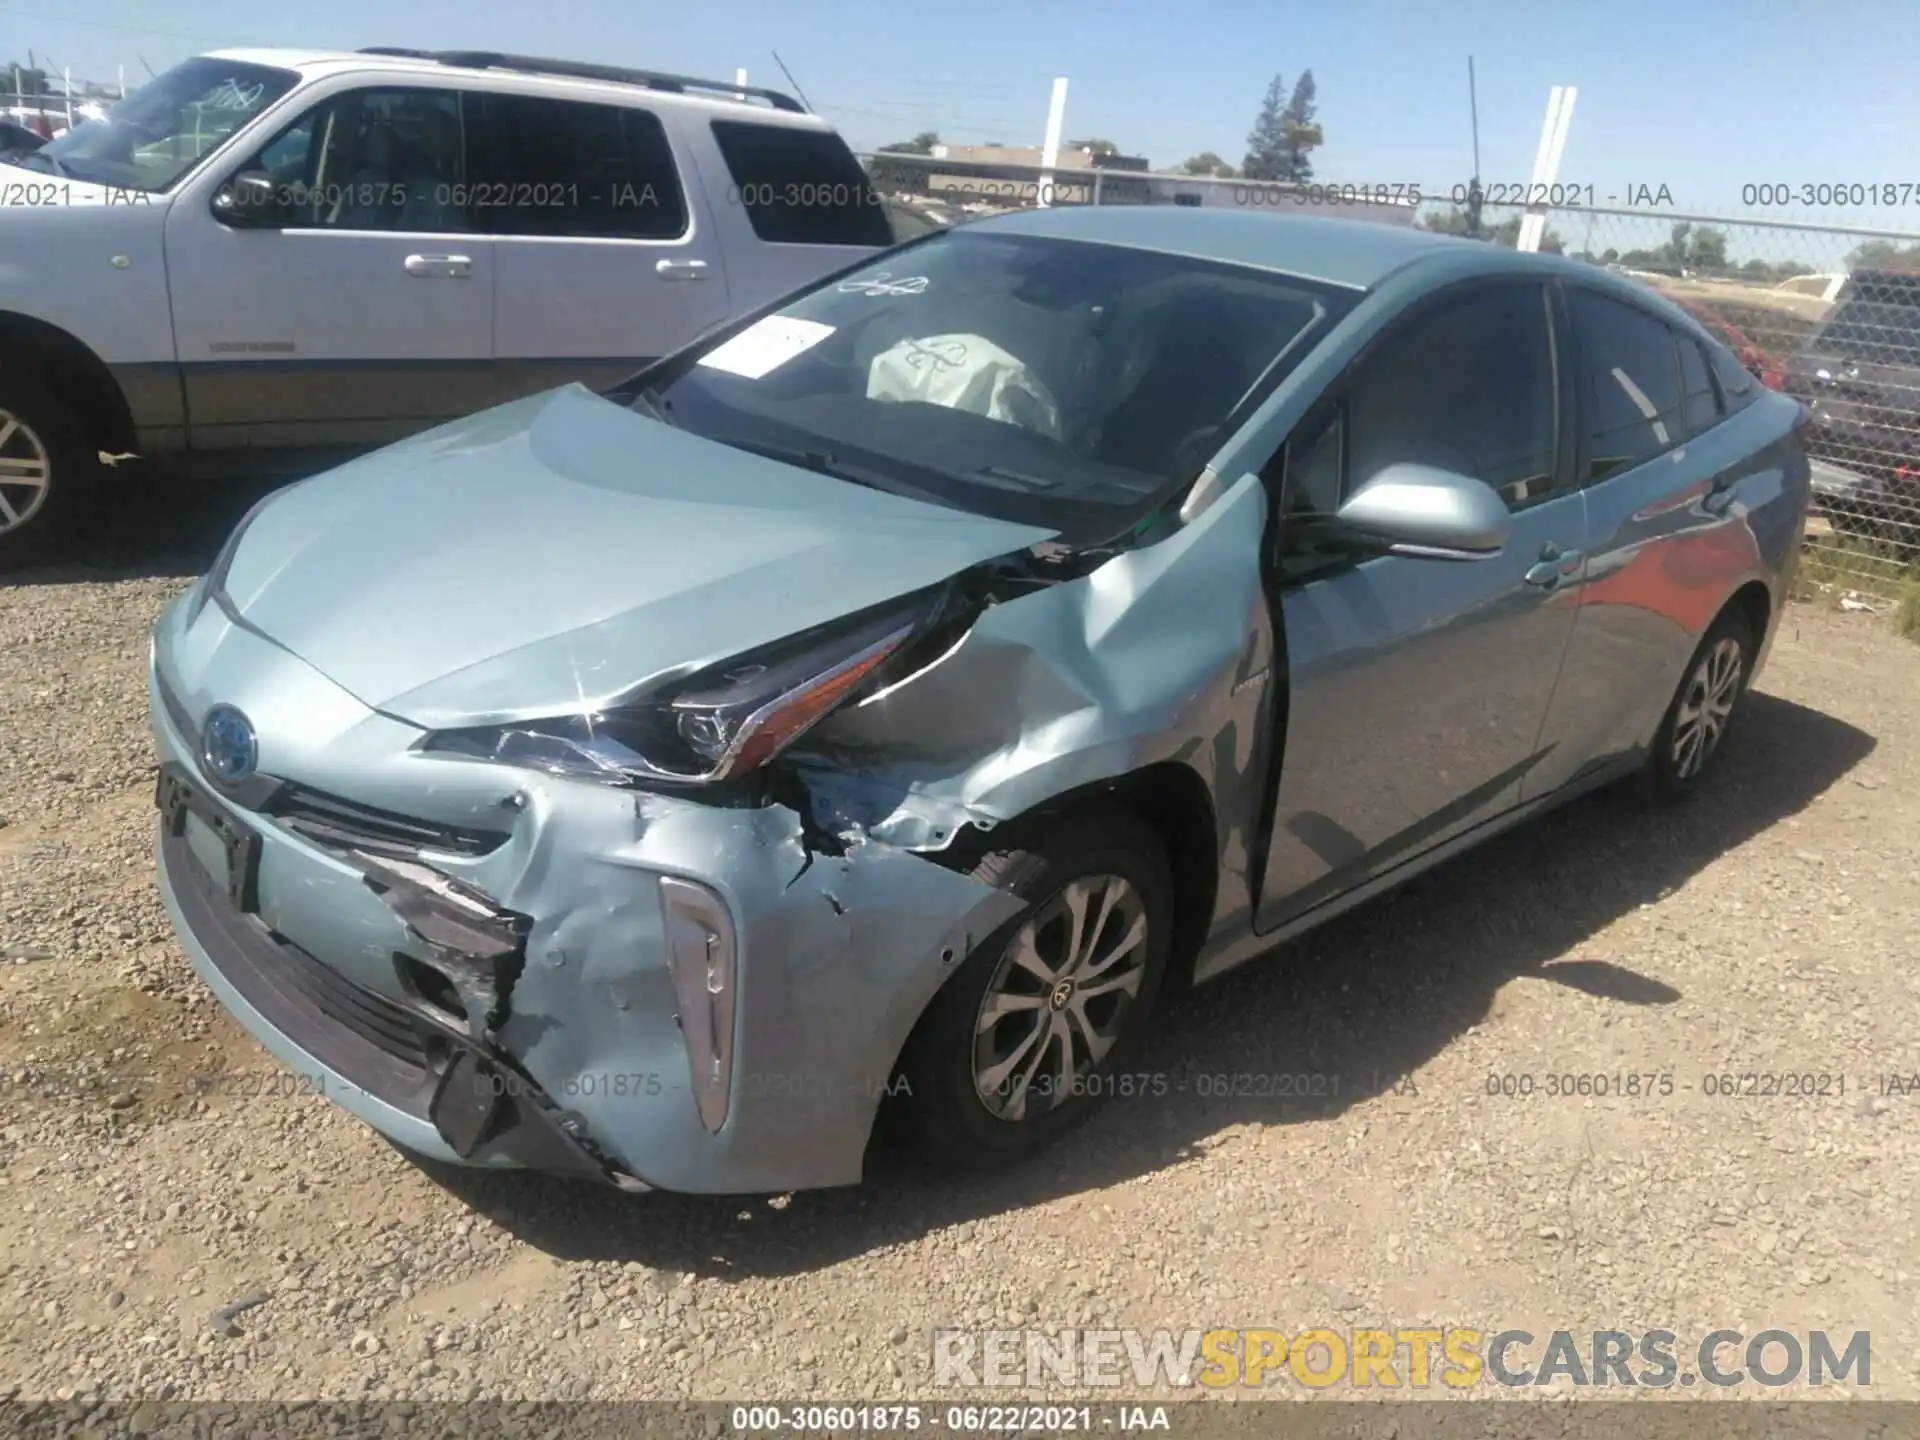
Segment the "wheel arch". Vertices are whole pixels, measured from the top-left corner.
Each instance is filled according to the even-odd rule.
[[[1752,579],[1739,587],[1721,608],[1720,616],[1737,608],[1744,616],[1750,625],[1756,653],[1765,646],[1774,609],[1774,596],[1766,583],[1758,579]]]
[[[1169,964],[1169,991],[1179,988],[1191,977],[1192,964],[1212,925],[1220,885],[1221,841],[1215,804],[1206,780],[1194,766],[1172,759],[1158,761],[1118,776],[1095,781],[1049,796],[1021,814],[987,829],[971,828],[955,838],[946,850],[926,856],[948,868],[969,871],[990,851],[1019,847],[1023,838],[1072,816],[1118,807],[1132,814],[1159,839],[1174,883],[1175,912]]]
[[[98,448],[115,453],[130,452],[136,448],[135,427],[127,397],[103,360],[84,342],[70,332],[44,320],[12,311],[0,311],[0,370],[0,374],[16,372],[41,383],[62,399],[75,406],[97,427]]]

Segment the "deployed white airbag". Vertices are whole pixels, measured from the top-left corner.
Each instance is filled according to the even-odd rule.
[[[1055,399],[1018,358],[982,336],[970,334],[947,334],[901,341],[875,357],[870,366],[867,393],[869,399],[939,404],[1030,429],[1053,439],[1060,439],[1059,409]]]

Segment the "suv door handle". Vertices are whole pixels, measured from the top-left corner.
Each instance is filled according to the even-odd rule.
[[[656,273],[666,279],[702,280],[706,278],[707,262],[700,260],[682,260],[662,259],[655,264]]]
[[[405,257],[404,267],[407,274],[417,278],[466,278],[471,274],[472,264],[470,257],[462,255],[440,254],[416,254]]]
[[[1731,506],[1736,496],[1737,481],[1722,475],[1715,478],[1702,502],[1702,507],[1710,514],[1718,516],[1724,514]]]
[[[462,255],[438,254],[412,254],[404,259],[404,269],[408,275],[417,278],[465,278],[471,275],[472,263],[469,257]]]
[[[1527,584],[1546,589],[1555,589],[1562,580],[1578,574],[1584,564],[1584,554],[1578,550],[1564,552],[1550,542],[1543,547],[1540,560],[1526,571],[1524,578]]]

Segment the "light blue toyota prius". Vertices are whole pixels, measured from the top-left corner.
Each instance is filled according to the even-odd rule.
[[[431,1158],[589,1176],[633,1190],[754,1193],[855,1183],[880,1117],[951,1164],[984,1165],[1033,1152],[1116,1090],[1159,1002],[1516,823],[1616,779],[1676,801],[1708,776],[1775,631],[1801,541],[1810,487],[1798,403],[1764,389],[1686,313],[1596,266],[1373,224],[1162,207],[1041,210],[951,229],[894,249],[710,334],[607,393],[564,387],[446,425],[269,496],[156,627],[149,689],[160,757],[158,883],[197,972],[260,1043],[386,1137]]]

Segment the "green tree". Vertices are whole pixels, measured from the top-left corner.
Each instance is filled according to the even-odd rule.
[[[1287,164],[1286,134],[1284,124],[1284,83],[1281,75],[1276,73],[1268,87],[1254,125],[1247,138],[1247,151],[1240,168],[1243,176],[1250,180],[1271,181],[1285,179]]]
[[[1709,228],[1694,230],[1688,253],[1688,269],[1709,274],[1721,274],[1730,269],[1727,252],[1727,238],[1724,232]]]
[[[1283,178],[1298,183],[1307,183],[1314,177],[1309,152],[1321,142],[1321,130],[1315,122],[1316,104],[1316,86],[1312,73],[1310,69],[1302,72],[1281,115],[1283,134]]]
[[[1177,168],[1186,175],[1231,178],[1235,173],[1233,168],[1216,153],[1209,150],[1190,157]]]
[[[926,155],[930,155],[940,139],[936,131],[928,131],[919,133],[909,140],[894,142],[880,147],[881,151]]]
[[[1892,269],[1920,269],[1920,244],[1906,245],[1887,240],[1866,241],[1847,255],[1846,260],[1847,268]]]
[[[1691,222],[1677,221],[1672,226],[1669,238],[1658,252],[1665,267],[1676,271],[1687,266],[1690,250],[1689,241],[1692,230]]]
[[[1110,140],[1102,138],[1088,138],[1068,141],[1065,148],[1072,150],[1084,150],[1097,155],[1117,155],[1121,153],[1118,146]]]
[[[1303,182],[1311,178],[1312,168],[1307,153],[1322,143],[1322,128],[1314,122],[1315,86],[1310,71],[1304,72],[1289,94],[1282,75],[1276,73],[1269,85],[1247,142],[1247,151],[1240,172],[1250,180]]]

